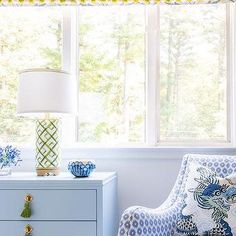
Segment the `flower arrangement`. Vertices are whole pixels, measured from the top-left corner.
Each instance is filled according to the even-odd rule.
[[[0,169],[3,169],[5,167],[11,167],[11,165],[17,166],[20,161],[22,161],[22,159],[20,157],[20,151],[16,148],[15,148],[10,145],[9,145],[4,148],[0,147]]]

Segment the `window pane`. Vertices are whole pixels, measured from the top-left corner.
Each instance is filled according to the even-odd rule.
[[[227,102],[226,49],[226,4],[217,4],[215,5],[160,6],[161,22],[161,65],[160,94],[161,98],[160,123],[161,141],[199,140],[218,141],[227,141]]]
[[[100,143],[115,143],[144,142],[145,126],[145,6],[110,6],[100,7],[80,7],[80,36],[79,48],[80,58],[80,83],[79,106],[79,142]]]
[[[19,71],[30,68],[48,67],[53,68],[61,68],[61,49],[62,39],[61,35],[62,21],[62,10],[58,8],[54,8],[20,7],[22,8],[11,7],[5,8],[1,7],[0,10],[0,92],[0,142],[3,143],[9,142],[22,143],[29,143],[33,141],[35,136],[35,129],[33,120],[22,118],[16,116],[16,99]]]

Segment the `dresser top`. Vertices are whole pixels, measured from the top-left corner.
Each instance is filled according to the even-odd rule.
[[[38,187],[36,188],[44,187],[49,188],[54,187],[52,188],[61,187],[71,188],[84,187],[96,187],[104,185],[109,182],[116,178],[116,172],[96,172],[92,173],[90,177],[80,178],[75,178],[71,173],[67,172],[63,172],[57,176],[37,176],[35,172],[14,172],[9,176],[0,176],[0,189],[6,188],[19,187],[25,185],[29,187]]]

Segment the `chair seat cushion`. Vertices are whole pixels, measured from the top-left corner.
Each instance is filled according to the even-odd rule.
[[[178,219],[176,225],[176,235],[215,235],[220,236],[236,235],[236,173],[224,178],[218,177],[216,173],[206,167],[193,162],[190,165],[188,178],[186,183],[183,201],[183,206],[181,212],[178,216]]]

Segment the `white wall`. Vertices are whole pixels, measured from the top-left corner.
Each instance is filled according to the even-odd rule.
[[[149,207],[158,207],[167,197],[176,179],[181,163],[182,156],[186,153],[226,154],[232,155],[236,155],[236,148],[120,148],[72,148],[63,151],[63,155],[62,169],[66,171],[66,167],[69,159],[82,158],[88,158],[95,159],[97,164],[97,171],[116,171],[118,175],[118,186],[119,208],[120,215],[125,208],[134,205],[141,205]],[[24,149],[22,152],[22,157],[24,160],[16,170],[21,171],[34,171],[34,153],[32,149]]]

